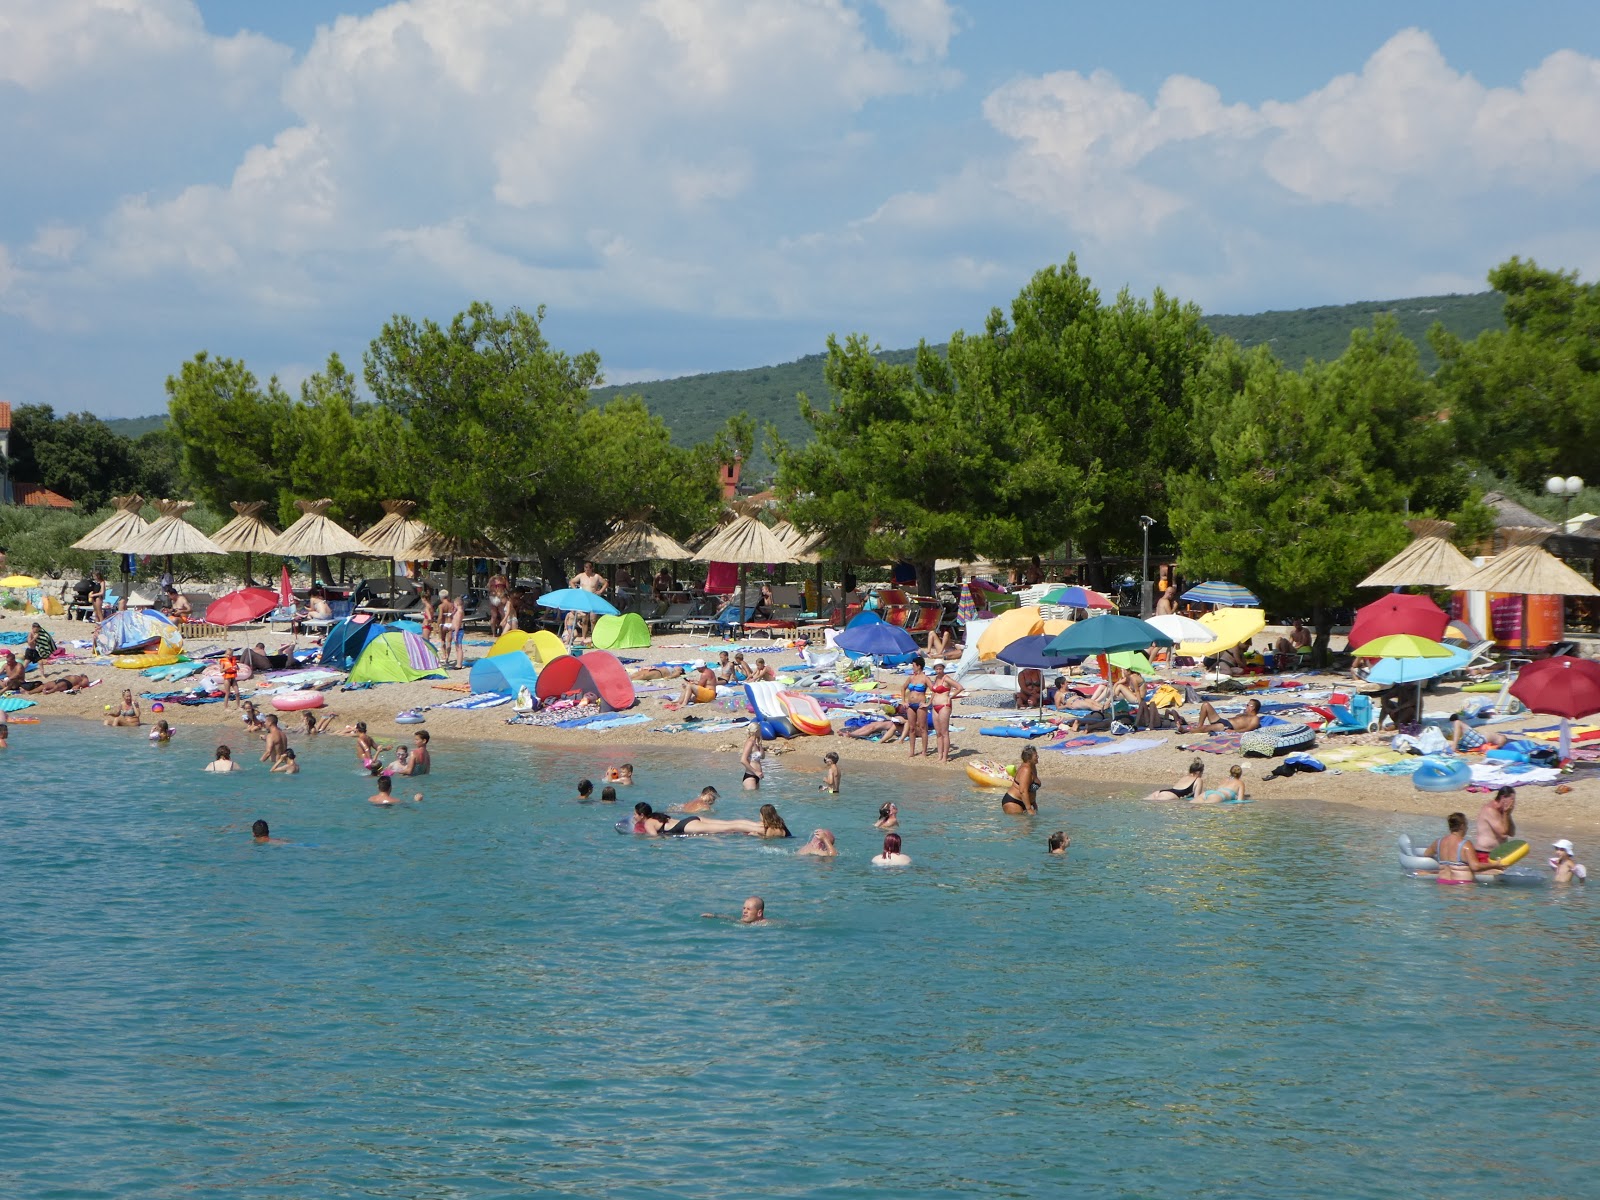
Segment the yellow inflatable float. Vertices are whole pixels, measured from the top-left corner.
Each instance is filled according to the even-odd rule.
[[[1002,788],[1009,788],[1013,781],[1012,774],[1014,767],[992,760],[979,759],[966,763],[965,770],[972,782],[980,786]]]
[[[135,669],[139,670],[156,667],[173,665],[179,661],[182,655],[182,651],[164,644],[161,650],[148,653],[112,656],[111,661],[115,667],[123,669]]]

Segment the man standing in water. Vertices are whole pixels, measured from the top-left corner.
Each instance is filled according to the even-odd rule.
[[[265,747],[260,761],[276,764],[287,749],[287,736],[280,726],[278,716],[274,714],[268,714],[265,718]]]
[[[597,596],[603,595],[608,586],[605,578],[594,570],[594,563],[585,561],[582,572],[568,581],[570,586],[588,591]],[[595,619],[595,614],[581,614],[580,619],[584,636],[591,636]]]
[[[1516,800],[1515,788],[1501,787],[1494,797],[1483,805],[1478,814],[1472,842],[1473,846],[1478,852],[1480,862],[1488,861],[1493,850],[1505,841],[1515,836],[1516,829],[1512,813]]]

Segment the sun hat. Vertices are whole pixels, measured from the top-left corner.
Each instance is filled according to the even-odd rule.
[[[1571,840],[1567,839],[1560,839],[1552,843],[1553,848],[1564,851],[1570,855],[1575,853],[1575,849]]]

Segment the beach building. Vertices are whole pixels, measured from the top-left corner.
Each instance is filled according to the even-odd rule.
[[[10,476],[9,465],[11,449],[10,440],[12,419],[10,403],[0,400],[0,504],[14,504],[24,506],[69,509],[74,507],[73,501],[39,484],[15,481]]]

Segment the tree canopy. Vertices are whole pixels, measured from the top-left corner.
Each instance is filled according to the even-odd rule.
[[[85,412],[58,417],[51,405],[23,405],[13,409],[10,472],[14,479],[42,485],[74,501],[82,511],[97,509],[112,495],[134,491],[166,494],[175,484],[169,434],[147,434],[134,441],[115,433],[103,420]]]

